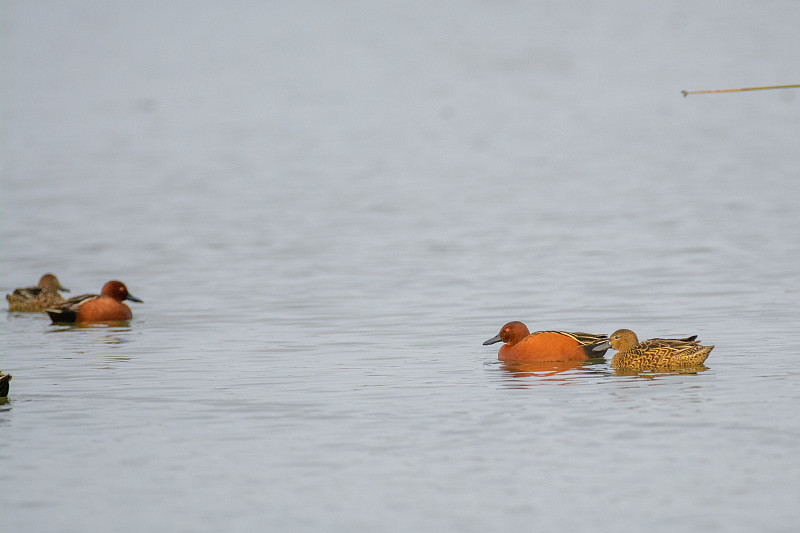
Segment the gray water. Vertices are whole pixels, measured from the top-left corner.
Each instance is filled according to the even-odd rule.
[[[139,299],[129,327],[56,328],[43,315],[0,314],[0,369],[14,375],[8,402],[0,407],[0,519],[6,532],[166,531],[794,531],[800,518],[800,369],[800,212],[800,93],[797,89],[682,98],[679,91],[798,83],[800,4],[793,2],[375,2],[11,2],[2,8],[2,292],[54,271],[73,294],[98,291],[108,279],[121,279]],[[536,328],[608,333],[624,326],[646,337],[695,333],[716,347],[700,373],[618,375],[604,362],[578,366],[505,367],[496,361],[497,346],[480,345],[510,319]]]

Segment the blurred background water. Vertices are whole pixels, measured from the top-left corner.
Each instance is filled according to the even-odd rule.
[[[4,294],[52,270],[74,294],[97,292],[105,281],[120,278],[139,299],[130,327],[62,328],[40,315],[2,314],[0,368],[14,375],[8,402],[0,407],[0,515],[7,531],[413,531],[632,531],[793,531],[800,517],[798,322],[800,238],[799,92],[791,90],[682,98],[681,90],[798,83],[800,5],[794,2],[480,2],[165,2],[12,2],[2,8],[2,278]],[[625,326],[645,337],[696,333],[715,347],[702,373],[617,375],[604,362],[584,366],[504,367],[482,342],[515,318],[532,327],[607,333]]]

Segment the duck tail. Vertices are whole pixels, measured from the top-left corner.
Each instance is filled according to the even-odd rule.
[[[51,318],[53,324],[71,323],[75,322],[77,317],[77,313],[70,309],[66,308],[62,308],[56,309],[49,308],[45,310]]]

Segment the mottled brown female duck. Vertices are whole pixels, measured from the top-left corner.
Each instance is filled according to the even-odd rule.
[[[58,291],[62,291],[69,292],[69,289],[63,288],[55,275],[51,273],[47,273],[41,277],[37,286],[33,287],[19,288],[15,289],[12,294],[7,294],[6,298],[9,304],[9,311],[16,312],[37,312],[44,311],[46,308],[62,304],[64,300]]]
[[[679,339],[661,339],[657,338],[639,342],[635,333],[627,329],[619,329],[610,335],[607,343],[601,344],[595,350],[610,347],[618,351],[613,357],[610,363],[611,367],[634,370],[665,370],[699,366],[705,361],[714,346],[701,346],[695,336]]]

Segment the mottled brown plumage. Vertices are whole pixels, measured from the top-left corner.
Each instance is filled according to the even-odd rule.
[[[42,311],[49,307],[61,304],[65,301],[58,291],[64,291],[68,292],[69,290],[61,286],[55,275],[49,273],[42,276],[36,287],[19,288],[14,290],[12,294],[7,294],[6,298],[9,304],[9,311],[16,312],[37,312]]]
[[[706,359],[714,346],[701,346],[694,336],[683,339],[652,339],[639,342],[635,333],[627,329],[620,329],[611,334],[608,342],[610,347],[618,351],[610,362],[611,367],[637,370],[683,368],[701,365]]]

